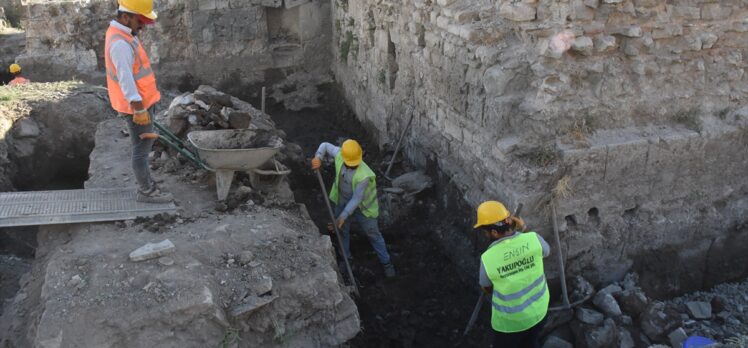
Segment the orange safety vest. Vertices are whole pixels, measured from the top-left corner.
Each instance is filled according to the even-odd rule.
[[[105,58],[108,92],[112,108],[119,112],[127,114],[134,114],[129,101],[126,99],[119,85],[116,69],[112,61],[110,53],[111,45],[118,41],[123,40],[127,42],[133,49],[135,53],[135,57],[132,69],[133,76],[138,92],[141,97],[145,110],[160,100],[161,95],[157,88],[155,76],[151,67],[150,61],[143,47],[131,34],[124,31],[113,26],[110,26],[106,33],[105,50]]]
[[[27,79],[20,76],[18,76],[13,79],[13,80],[9,82],[9,85],[13,86],[14,85],[20,85],[25,84],[30,82],[31,81]]]

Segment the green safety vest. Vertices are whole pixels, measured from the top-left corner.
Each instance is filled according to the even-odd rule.
[[[481,260],[488,276],[493,285],[491,326],[496,332],[511,333],[524,331],[536,325],[546,316],[549,303],[549,293],[544,273],[542,247],[535,232],[526,232],[502,241],[494,245],[481,255]]]
[[[379,209],[376,190],[376,177],[373,171],[362,161],[356,170],[352,179],[352,188],[354,193],[358,184],[365,180],[369,180],[369,183],[364,193],[364,197],[359,205],[359,208],[364,216],[368,218],[377,218],[379,215]],[[336,177],[329,196],[330,200],[336,204],[339,204],[339,183],[341,172],[344,162],[340,153],[335,157]]]

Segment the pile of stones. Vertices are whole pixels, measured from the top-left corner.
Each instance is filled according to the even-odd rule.
[[[748,314],[745,310],[748,297],[745,292],[741,292],[748,284],[724,284],[707,293],[697,293],[663,302],[651,299],[637,284],[638,276],[634,273],[630,273],[620,282],[611,284],[586,297],[589,299],[571,310],[550,312],[545,330],[544,348],[583,347],[591,348],[614,347],[628,348],[639,347],[666,347],[681,348],[688,337],[697,335],[728,343],[748,339]],[[573,282],[572,289],[593,287],[581,277],[577,277]]]
[[[237,108],[231,96],[206,86],[202,86],[193,93],[185,93],[173,99],[165,115],[169,130],[176,135],[181,137],[191,130],[242,129],[249,128],[252,117],[250,111]]]

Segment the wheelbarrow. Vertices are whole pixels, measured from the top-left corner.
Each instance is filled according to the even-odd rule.
[[[187,136],[191,144],[196,150],[199,159],[211,170],[215,172],[217,196],[219,200],[226,200],[234,175],[234,171],[245,171],[252,172],[270,160],[282,148],[282,140],[277,136],[265,131],[245,129],[234,129],[232,130],[192,131]]]
[[[186,143],[163,126],[154,121],[154,125],[159,131],[158,140],[174,149],[198,167],[207,170],[215,172],[217,197],[220,201],[226,199],[232,182],[235,171],[248,171],[252,173],[272,158],[282,147],[282,141],[278,136],[264,134],[266,139],[262,142],[252,141],[262,133],[267,133],[267,131],[244,129],[203,131],[195,131],[188,133],[189,143]]]

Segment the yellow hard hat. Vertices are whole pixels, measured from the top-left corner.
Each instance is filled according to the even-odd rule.
[[[153,10],[153,0],[118,0],[119,6],[124,9],[128,12],[139,14],[151,20],[157,19],[157,14]]]
[[[362,149],[360,145],[356,140],[348,139],[342,145],[341,154],[345,164],[350,167],[355,167],[359,165],[362,161]]]
[[[478,228],[482,226],[491,225],[495,224],[506,219],[510,216],[510,213],[503,204],[497,201],[486,201],[479,205],[477,209],[477,222],[474,226],[474,228]]]
[[[15,74],[20,73],[21,71],[21,66],[18,64],[14,64],[16,63],[12,64],[11,64],[9,68],[10,73]]]

